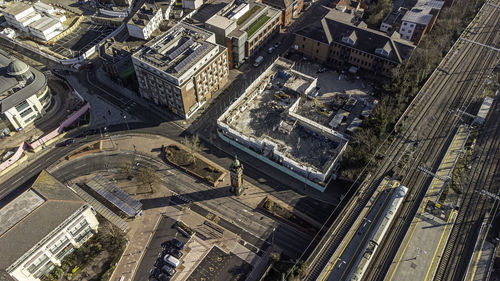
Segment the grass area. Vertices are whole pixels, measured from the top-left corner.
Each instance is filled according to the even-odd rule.
[[[239,18],[237,21],[237,25],[241,25],[243,23],[249,18],[256,12],[260,9],[260,6],[255,6],[253,7]]]
[[[270,18],[269,16],[263,16],[260,18],[250,26],[247,30],[248,37],[251,37],[255,32],[259,30],[259,28],[267,22]]]
[[[169,145],[165,150],[165,156],[168,161],[177,165],[178,166],[183,168],[187,171],[211,183],[215,183],[215,182],[223,173],[223,172],[203,161],[196,156],[193,157],[188,151],[184,150],[179,147],[175,145]]]
[[[315,227],[305,220],[297,216],[292,212],[277,203],[272,200],[268,198],[267,198],[263,205],[264,209],[271,214],[274,215],[291,222],[315,233],[317,230]]]

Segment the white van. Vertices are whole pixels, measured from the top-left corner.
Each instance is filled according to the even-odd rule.
[[[166,263],[174,267],[175,269],[180,263],[180,261],[176,258],[170,255],[165,255],[164,260]]]

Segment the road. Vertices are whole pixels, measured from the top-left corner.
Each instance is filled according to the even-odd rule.
[[[362,208],[370,197],[381,178],[385,175],[394,173],[402,179],[402,184],[410,188],[407,197],[388,235],[373,258],[375,262],[367,270],[368,280],[383,280],[388,269],[414,216],[431,180],[428,176],[417,170],[418,166],[430,167],[431,170],[436,170],[456,128],[461,117],[451,111],[459,109],[469,112],[476,113],[486,77],[496,63],[496,53],[477,44],[466,43],[457,48],[447,56],[424,86],[403,119],[405,130],[396,136],[376,172],[362,184],[363,188],[356,193],[333,225],[315,250],[309,261],[311,265],[308,280],[314,280],[356,220]],[[495,46],[498,42],[498,34],[493,27],[498,25],[498,10],[488,6],[483,16],[472,24],[474,28],[483,30],[473,33],[466,32],[466,36],[470,39]],[[406,153],[409,159],[406,163],[398,163]]]
[[[81,176],[91,174],[97,171],[118,169],[125,162],[135,161],[141,166],[151,167],[159,173],[164,186],[177,194],[181,194],[185,197],[215,212],[222,218],[228,218],[233,222],[226,222],[228,228],[241,235],[243,239],[260,248],[271,242],[272,229],[276,228],[274,235],[274,241],[277,246],[284,250],[289,257],[298,257],[312,237],[288,225],[265,216],[238,200],[234,199],[230,191],[226,189],[209,188],[204,184],[197,184],[195,179],[158,159],[151,158],[138,154],[120,153],[115,152],[96,154],[70,161],[58,167],[52,173],[58,180],[65,182]],[[156,198],[152,199],[145,199],[141,202],[146,206],[153,207],[163,207],[170,202],[169,198]]]

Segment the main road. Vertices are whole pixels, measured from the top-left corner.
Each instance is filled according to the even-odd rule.
[[[388,235],[373,258],[374,263],[369,267],[366,275],[368,280],[383,280],[406,233],[431,180],[429,176],[417,170],[420,165],[433,170],[437,169],[455,130],[465,116],[455,113],[461,110],[476,114],[486,78],[497,62],[497,52],[478,44],[460,41],[452,49],[425,84],[403,117],[405,130],[397,135],[390,145],[382,162],[372,176],[364,181],[360,190],[355,191],[351,200],[329,230],[309,259],[310,266],[307,280],[315,280],[322,269],[356,220],[362,208],[371,196],[381,178],[388,174],[400,177],[403,185],[409,188],[407,198]],[[499,41],[498,24],[499,19],[498,8],[486,4],[471,24],[471,28],[464,32],[463,37],[488,45],[497,46]],[[397,163],[403,161],[405,155],[409,157],[407,163]],[[475,32],[471,32],[472,27]]]

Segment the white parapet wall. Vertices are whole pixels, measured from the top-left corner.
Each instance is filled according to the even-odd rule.
[[[266,86],[272,79],[275,75],[274,68],[278,61],[284,59],[278,58],[275,62],[268,67],[258,78],[249,85],[246,89],[227,109],[217,120],[217,124],[220,131],[219,134],[224,140],[228,141],[232,144],[237,143],[246,148],[254,154],[259,155],[260,160],[266,158],[265,162],[274,163],[275,167],[280,166],[286,168],[284,171],[319,190],[324,191],[324,184],[329,181],[332,171],[337,168],[340,162],[342,153],[345,151],[348,141],[343,135],[336,131],[308,119],[296,113],[297,108],[300,102],[300,97],[285,111],[289,118],[296,120],[300,125],[332,140],[340,139],[341,146],[337,155],[328,161],[326,168],[322,171],[308,164],[297,161],[291,158],[284,152],[278,150],[279,145],[273,140],[265,136],[260,140],[254,137],[245,135],[229,126],[241,112],[245,111],[252,101],[266,90]],[[289,72],[311,83],[306,89],[300,89],[300,94],[306,95],[316,87],[317,83],[317,79],[293,70]],[[265,152],[272,152],[272,158],[264,156]]]

